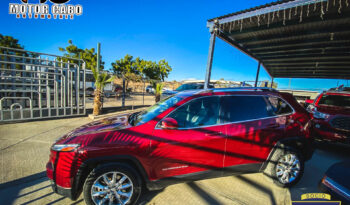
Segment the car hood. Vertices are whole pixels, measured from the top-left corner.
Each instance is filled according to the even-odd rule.
[[[127,115],[123,115],[106,118],[86,124],[80,127],[79,127],[72,131],[67,134],[58,140],[57,143],[62,143],[62,142],[75,137],[83,135],[94,134],[103,132],[119,130],[127,128],[132,126],[128,123],[128,116],[131,114],[125,114]]]
[[[332,106],[318,105],[317,107],[317,111],[333,115],[339,115],[337,114],[346,115],[350,115],[350,108],[346,108],[342,107]]]

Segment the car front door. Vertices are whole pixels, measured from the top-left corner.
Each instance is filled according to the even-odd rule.
[[[180,178],[182,175],[196,179],[203,177],[199,173],[207,174],[220,175],[221,171],[214,171],[223,167],[225,138],[223,134],[224,131],[220,125],[220,97],[214,96],[207,96],[193,99],[176,109],[165,118],[177,120],[178,128],[174,129],[161,128],[161,120],[154,130],[152,135],[153,139],[151,143],[151,157],[154,159],[151,166],[156,170],[155,178],[163,178],[176,176]],[[198,175],[191,175],[191,173],[198,173]],[[210,170],[214,172],[205,172]]]

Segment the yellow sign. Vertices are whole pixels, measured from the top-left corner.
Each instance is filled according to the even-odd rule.
[[[321,193],[309,193],[301,195],[301,200],[314,199],[322,199],[331,200],[331,196],[329,194]]]
[[[331,200],[331,196],[329,194],[321,193],[307,193],[301,195],[301,201],[292,201],[292,205],[341,205],[341,201],[329,201]]]

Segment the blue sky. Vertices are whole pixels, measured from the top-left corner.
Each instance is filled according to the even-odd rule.
[[[16,17],[8,14],[9,3],[20,3],[20,0],[2,0],[0,4],[0,33],[4,35],[10,35],[20,40],[27,50],[56,54],[60,54],[57,47],[65,47],[69,39],[82,48],[96,47],[97,42],[101,42],[103,60],[106,62],[106,68],[110,68],[111,62],[121,58],[126,54],[137,56],[145,59],[157,61],[165,58],[173,68],[168,80],[182,80],[191,78],[204,79],[209,45],[209,34],[206,24],[206,20],[212,18],[270,2],[265,0],[255,0],[243,1],[223,0],[217,1],[207,0],[189,1],[179,0],[175,1],[161,0],[124,1],[118,0],[71,0],[70,4],[82,4],[84,11],[83,15],[71,20],[16,19]],[[224,42],[218,39],[215,48],[212,75],[212,79],[221,79],[243,81],[255,80],[257,62]],[[337,83],[346,85],[347,81],[337,80],[291,79],[291,87],[297,89],[325,89],[331,87],[335,87]],[[277,79],[280,88],[288,88],[290,79]],[[268,74],[263,70],[260,75],[260,80],[269,80]],[[30,3],[36,3],[40,0],[29,0]]]

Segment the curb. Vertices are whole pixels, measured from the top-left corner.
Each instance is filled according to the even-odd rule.
[[[88,117],[89,118],[94,121],[95,120],[103,119],[104,118],[111,117],[117,115],[127,114],[135,112],[141,111],[149,107],[142,107],[144,108],[132,109],[133,110],[119,111],[115,112],[102,115],[94,116],[93,114],[89,114]]]

